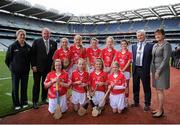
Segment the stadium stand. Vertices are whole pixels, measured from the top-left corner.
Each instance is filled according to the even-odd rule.
[[[140,29],[145,29],[147,32],[147,37],[150,41],[154,41],[154,31],[158,28],[164,28],[166,32],[166,39],[170,42],[175,44],[180,42],[180,4],[170,5],[158,7],[141,9],[132,11],[123,12],[106,14],[84,17],[78,17],[71,14],[61,13],[57,13],[51,10],[46,10],[41,6],[37,5],[32,7],[27,1],[21,2],[10,0],[0,0],[0,40],[5,46],[1,44],[1,48],[8,46],[11,39],[11,41],[15,39],[15,33],[17,29],[21,28],[27,30],[27,40],[31,45],[31,41],[41,35],[41,31],[43,27],[48,27],[52,32],[52,36],[57,42],[59,38],[65,37],[69,38],[69,42],[71,43],[73,42],[73,38],[75,34],[81,34],[85,43],[89,43],[89,40],[93,37],[97,37],[100,41],[100,43],[104,43],[107,36],[113,36],[117,43],[123,39],[127,39],[132,42],[136,42],[136,31]],[[165,14],[160,11],[161,10],[163,11],[163,9],[167,11]],[[114,20],[116,22],[110,22]],[[156,9],[160,7],[161,9]]]
[[[180,19],[176,18],[176,19],[171,20],[173,19],[165,19],[164,21],[164,25],[163,23],[165,30],[169,30],[176,31],[180,29]]]
[[[95,32],[95,26],[93,25],[94,26],[90,25],[86,25],[84,26],[85,32],[86,33],[91,33]]]

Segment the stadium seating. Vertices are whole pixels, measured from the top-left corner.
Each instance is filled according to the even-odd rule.
[[[125,23],[121,23],[120,28],[120,32],[129,32],[129,28],[131,27],[132,23],[131,22],[127,22]]]
[[[164,22],[164,29],[167,30],[179,30],[180,28],[180,19],[178,18],[174,19],[173,20],[171,19],[165,19]]]
[[[78,33],[78,34],[82,34],[84,43],[89,43],[90,39],[94,37],[98,38],[100,43],[104,43],[107,36],[112,36],[114,37],[116,42],[118,43],[123,39],[127,39],[131,41],[131,42],[135,42],[136,40],[136,31],[140,29],[145,29],[147,33],[147,36],[150,41],[154,41],[154,32],[156,29],[161,27],[165,29],[166,33],[166,37],[169,42],[175,43],[180,42],[180,18],[159,19],[153,20],[149,20],[130,22],[119,23],[99,24],[67,24],[52,22],[30,18],[15,15],[6,13],[0,12],[0,39],[2,39],[3,43],[8,46],[9,44],[9,39],[15,39],[15,32],[19,29],[21,28],[26,30],[27,34],[26,38],[30,45],[34,39],[40,37],[41,35],[41,31],[43,27],[48,27],[52,32],[52,36],[55,40],[63,37],[67,37],[68,38],[70,43],[72,43],[74,35]],[[3,48],[2,46],[1,44],[1,48]]]
[[[86,33],[91,33],[95,32],[94,29],[95,31],[95,26],[90,25],[86,25],[84,26],[85,32]]]
[[[107,31],[107,27],[106,26],[108,25],[104,24],[103,24],[96,25],[96,29],[95,27],[96,32],[94,33],[106,33]]]
[[[155,31],[156,29],[161,27],[162,20],[149,20],[147,26],[146,30],[149,31]]]
[[[120,30],[119,26],[121,25],[118,23],[112,23],[114,24],[109,24],[108,28],[108,32],[119,32]]]
[[[14,39],[0,39],[0,51],[6,51],[8,46],[12,44],[14,41]]]
[[[146,21],[138,21],[134,22],[132,27],[131,32],[135,32],[139,29],[145,29],[145,24],[148,22]]]

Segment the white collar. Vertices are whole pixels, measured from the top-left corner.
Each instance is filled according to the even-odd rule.
[[[44,42],[48,41],[49,43],[49,39],[47,40],[46,40],[43,38],[43,39]]]
[[[81,76],[85,73],[83,72],[85,71],[81,72],[78,70],[79,75],[81,75]]]
[[[102,72],[100,71],[101,72],[96,72],[95,70],[95,74],[98,75]]]
[[[113,48],[109,49],[108,47],[107,50],[109,52],[113,51]]]
[[[114,73],[113,76],[115,78],[119,77],[117,76],[119,75]]]
[[[58,75],[56,72],[56,76],[59,77],[61,75],[61,71]]]
[[[147,42],[146,41],[145,39],[142,43],[143,46],[145,46]],[[138,44],[139,46],[141,42],[139,40]]]
[[[92,48],[93,51],[97,51],[97,48]]]

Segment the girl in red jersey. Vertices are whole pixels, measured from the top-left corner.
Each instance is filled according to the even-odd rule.
[[[58,59],[60,59],[63,63],[63,69],[65,69],[68,73],[70,62],[71,56],[70,55],[70,51],[68,47],[68,39],[66,38],[62,38],[60,41],[60,48],[56,50],[53,56],[53,60]]]
[[[91,94],[94,90],[95,91],[94,95],[91,96],[93,96],[92,99],[93,103],[97,106],[101,101],[105,94],[106,87],[107,83],[106,84],[107,78],[107,73],[103,71],[104,66],[103,61],[101,58],[97,58],[94,64],[95,68],[95,70],[90,74],[90,78]]]
[[[85,104],[86,100],[86,91],[85,87],[88,86],[89,82],[89,74],[86,70],[86,63],[84,59],[80,58],[79,57],[77,64],[77,68],[72,74],[72,80],[71,78],[72,82],[72,102],[74,106],[74,110],[77,111],[79,110],[80,106],[83,106]]]
[[[76,35],[74,38],[74,45],[70,46],[71,60],[71,67],[70,71],[71,73],[77,68],[76,65],[77,67],[77,62],[79,58],[84,58],[82,59],[86,60],[86,48],[83,47],[82,42],[82,37],[80,35]]]
[[[120,67],[120,69],[123,73],[125,75],[127,86],[125,94],[126,96],[126,108],[128,105],[128,100],[129,92],[129,88],[130,72],[130,65],[132,61],[132,53],[128,51],[128,41],[124,40],[122,40],[121,43],[121,49],[120,51],[116,53],[115,60],[116,61],[119,63]]]
[[[48,91],[49,105],[48,110],[52,115],[55,111],[56,105],[57,105],[56,88],[56,82],[59,82],[59,87],[60,103],[61,111],[64,112],[68,109],[67,104],[66,95],[67,91],[67,87],[68,88],[70,84],[68,82],[68,74],[62,70],[62,63],[60,59],[57,59],[53,62],[52,71],[48,73],[44,83],[46,89],[47,87]]]
[[[91,42],[91,47],[87,48],[87,58],[88,62],[87,60],[88,64],[89,72],[95,71],[94,70],[94,63],[96,59],[96,58],[100,57],[101,51],[98,47],[98,39],[94,38],[92,38],[90,44]]]
[[[117,113],[115,112],[121,113],[122,111],[125,107],[125,97],[126,81],[125,76],[123,75],[119,69],[119,67],[120,67],[118,62],[113,62],[112,67],[112,72],[109,76],[108,78],[109,84],[108,88],[112,88],[110,94],[109,99],[110,97],[110,105],[113,111],[113,113]]]
[[[111,69],[111,65],[114,59],[114,58],[116,51],[113,47],[114,43],[114,38],[110,36],[106,38],[106,48],[102,50],[101,55],[102,60],[103,58],[104,64],[105,66],[104,71],[110,73]]]

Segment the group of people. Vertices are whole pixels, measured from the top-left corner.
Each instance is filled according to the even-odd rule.
[[[5,62],[11,71],[12,77],[12,97],[15,110],[19,110],[21,108],[25,108],[28,106],[27,99],[27,90],[28,78],[30,67],[32,68],[34,81],[33,90],[33,108],[38,110],[38,103],[41,84],[42,89],[41,99],[43,104],[47,104],[47,94],[48,96],[49,105],[48,110],[52,115],[55,111],[58,100],[62,110],[60,111],[64,112],[68,110],[67,99],[67,91],[71,88],[71,101],[76,112],[80,109],[84,107],[88,100],[87,95],[92,96],[92,101],[95,106],[101,105],[101,107],[105,108],[105,103],[101,104],[108,90],[110,91],[109,98],[109,102],[113,112],[121,113],[124,109],[128,107],[129,86],[129,82],[131,74],[131,62],[132,64],[133,92],[133,100],[132,107],[138,107],[139,104],[140,79],[142,82],[145,98],[144,111],[149,111],[151,103],[151,88],[150,79],[152,75],[152,84],[157,93],[158,105],[157,109],[152,111],[152,116],[156,118],[162,117],[164,113],[164,90],[170,88],[170,70],[169,61],[171,54],[171,46],[165,39],[165,33],[163,29],[157,29],[155,32],[155,38],[157,42],[154,44],[146,39],[146,34],[144,30],[138,30],[136,34],[138,42],[132,46],[132,52],[128,50],[129,41],[125,40],[121,40],[119,50],[114,50],[114,38],[110,36],[106,38],[106,47],[101,50],[98,46],[98,39],[94,38],[90,39],[90,48],[85,48],[82,43],[82,36],[78,35],[75,35],[74,40],[74,44],[69,47],[67,38],[62,38],[60,41],[60,47],[57,49],[57,43],[50,39],[50,31],[47,27],[42,30],[42,38],[35,39],[31,47],[25,42],[26,32],[21,29],[16,32],[17,39],[13,44],[9,46],[6,56]],[[21,95],[19,100],[19,83],[21,86]],[[57,91],[59,96],[57,98]]]
[[[175,69],[180,69],[180,44],[179,44],[174,48],[176,49],[172,51],[172,53],[171,58],[172,56],[171,66],[177,68]]]

